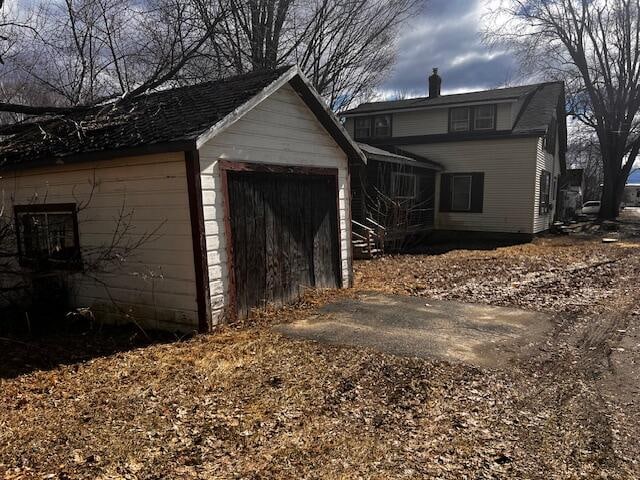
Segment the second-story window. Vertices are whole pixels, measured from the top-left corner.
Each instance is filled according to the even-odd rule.
[[[371,136],[371,117],[355,117],[355,139],[370,138]]]
[[[495,129],[496,125],[496,105],[493,104],[468,107],[455,107],[450,109],[450,123],[449,132],[455,132],[482,131]]]
[[[470,107],[459,107],[457,108],[452,108],[450,114],[451,121],[450,127],[450,131],[455,132],[463,132],[469,130],[470,118]]]
[[[383,115],[374,117],[374,137],[387,137],[391,136],[391,119],[389,115]]]
[[[391,136],[391,115],[375,115],[377,116],[365,117],[355,117],[355,123],[354,132],[356,140],[375,138],[383,138]]]
[[[480,106],[474,107],[474,130],[491,130],[495,128],[495,109],[494,105],[482,105]]]

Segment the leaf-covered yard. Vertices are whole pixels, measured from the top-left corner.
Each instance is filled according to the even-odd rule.
[[[541,238],[531,244],[488,250],[455,250],[440,255],[392,256],[356,264],[356,290],[371,290],[521,307],[555,314],[555,329],[536,349],[539,353],[504,370],[482,369],[468,365],[395,357],[369,350],[328,346],[284,338],[271,332],[269,325],[310,315],[319,304],[355,291],[310,294],[298,306],[262,313],[252,324],[185,341],[122,349],[122,342],[92,353],[98,341],[92,334],[69,340],[43,339],[25,344],[0,340],[5,359],[0,382],[0,476],[11,478],[302,478],[636,478],[640,475],[638,439],[640,382],[634,364],[640,360],[640,244],[630,240],[606,246],[599,239]]]

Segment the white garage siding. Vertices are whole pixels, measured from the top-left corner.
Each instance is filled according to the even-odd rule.
[[[341,239],[342,280],[345,287],[351,284],[351,258],[350,245],[351,229],[350,218],[348,164],[346,155],[320,123],[312,112],[288,84],[266,99],[226,130],[205,144],[200,150],[200,162],[203,203],[213,322],[219,322],[229,299],[229,285],[227,272],[226,243],[224,228],[224,210],[222,189],[218,160],[309,167],[337,168],[339,192],[339,224]]]
[[[192,331],[198,328],[195,275],[184,153],[180,152],[38,168],[2,174],[1,184],[5,197],[13,205],[72,203],[89,205],[78,213],[79,240],[83,258],[91,258],[87,252],[110,244],[120,210],[132,215],[131,223],[134,227],[127,238],[136,239],[159,228],[153,240],[142,245],[116,272],[96,274],[99,282],[79,273],[70,274],[74,306],[79,307],[91,307],[99,321],[110,323],[126,322],[123,311],[145,328]],[[14,215],[11,207],[6,214]],[[93,196],[91,183],[95,185]]]
[[[522,139],[508,139],[437,143],[425,145],[401,146],[404,150],[420,155],[443,165],[446,173],[484,172],[484,196],[482,213],[439,212],[440,176],[436,179],[436,221],[435,225],[437,229],[531,234],[533,230],[534,185],[532,179],[536,166],[537,138],[526,138]]]

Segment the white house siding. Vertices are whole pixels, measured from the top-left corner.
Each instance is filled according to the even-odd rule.
[[[455,105],[451,107],[422,109],[423,110],[401,111],[392,113],[392,136],[396,137],[409,136],[416,136],[448,133],[449,127],[449,108],[455,107]],[[512,102],[497,103],[497,107],[496,130],[511,130],[514,120],[512,116]],[[350,117],[345,120],[345,127],[348,133],[353,137],[354,133],[354,117]]]
[[[413,136],[448,133],[448,109],[431,109],[429,110],[411,111],[394,113],[392,118],[393,136]]]
[[[351,138],[355,138],[354,131],[354,120],[351,116],[351,118],[346,118],[344,121],[344,127],[347,132],[351,137]]]
[[[536,165],[536,155],[537,139],[533,138],[509,139],[435,143],[431,144],[402,146],[404,150],[420,155],[443,165],[446,173],[485,172],[483,213],[439,212],[439,196],[440,178],[436,179],[436,228],[444,230],[459,230],[533,234],[533,215],[532,210],[534,191],[534,185],[532,179]]]
[[[132,230],[127,238],[134,239],[158,229],[154,239],[138,248],[121,267],[109,273],[98,273],[96,281],[83,274],[69,274],[75,307],[91,307],[98,320],[108,323],[126,322],[124,311],[144,328],[158,328],[191,331],[198,327],[194,265],[184,157],[184,153],[171,153],[46,167],[2,174],[0,183],[6,199],[13,205],[68,203],[87,205],[78,214],[79,241],[84,260],[90,260],[90,250],[110,244],[121,210],[131,215]]]
[[[289,85],[285,85],[226,130],[212,139],[200,149],[200,160],[203,200],[212,310],[214,323],[219,320],[228,301],[228,288],[226,246],[223,217],[223,198],[218,160],[239,161],[310,167],[337,168],[339,189],[339,224],[341,239],[342,280],[345,287],[351,283],[351,258],[350,245],[351,229],[350,218],[348,164],[346,155],[325,130],[312,112]]]
[[[512,118],[512,103],[500,103],[497,105],[497,109],[496,130],[509,130],[512,128],[515,119]]]
[[[557,184],[560,173],[560,169],[557,142],[555,148],[556,154],[550,154],[544,147],[544,138],[538,138],[536,144],[536,168],[534,180],[535,182],[535,195],[533,203],[533,230],[535,234],[549,229],[553,221],[557,199],[557,189],[553,187]],[[540,176],[543,169],[551,173],[551,185],[550,200],[553,205],[553,209],[549,213],[541,215],[539,210],[540,190]]]

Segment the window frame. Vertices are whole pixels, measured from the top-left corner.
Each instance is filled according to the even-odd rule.
[[[438,211],[444,213],[482,214],[484,211],[485,181],[485,172],[479,171],[457,171],[459,172],[443,173],[440,176],[439,201]],[[470,195],[470,208],[467,210],[457,210],[452,208],[453,197],[452,180],[454,176],[460,177],[465,176],[471,176]]]
[[[453,107],[449,107],[449,133],[456,134],[475,132],[484,132],[495,131],[497,128],[497,104],[493,103],[494,104],[487,104],[473,105]],[[477,116],[476,111],[483,107],[490,107],[492,111],[492,126],[485,128],[476,128],[476,118]],[[453,128],[454,121],[453,117],[455,111],[459,111],[461,110],[467,110],[468,113],[467,118],[467,128],[463,130],[457,130]]]
[[[473,200],[472,196],[473,194],[473,175],[465,173],[463,174],[451,174],[451,183],[450,187],[451,193],[451,206],[450,211],[455,212],[469,212],[472,210]],[[461,178],[468,179],[469,183],[468,190],[468,204],[467,208],[463,209],[454,208],[455,188],[455,180]]]
[[[472,115],[471,111],[472,111],[471,107],[467,106],[461,107],[453,107],[449,108],[449,133],[462,133],[471,131],[472,121]],[[466,128],[467,129],[459,130],[453,128],[454,121],[457,122],[461,122],[461,120],[454,120],[454,111],[461,111],[466,109],[467,113]]]
[[[550,213],[551,209],[551,172],[543,169],[540,173],[539,180],[540,178],[539,193],[539,215],[546,215]],[[546,185],[546,193],[543,189],[543,185]]]
[[[486,104],[482,105],[478,105],[473,107],[473,131],[491,131],[496,129],[497,108],[495,104]],[[479,118],[477,112],[481,107],[487,107],[491,110],[491,115],[489,118],[493,121],[490,127],[483,128],[479,128],[476,123]]]
[[[358,141],[363,140],[375,139],[392,138],[392,133],[393,123],[391,114],[381,114],[379,115],[359,116],[354,118],[354,140]],[[387,118],[388,130],[387,134],[382,135],[378,135],[376,129],[376,120],[380,118]],[[367,130],[368,132],[368,136],[363,136],[358,133],[357,123],[359,119],[368,121],[369,126]]]
[[[418,194],[418,181],[416,173],[399,172],[395,172],[391,172],[391,187],[392,197],[396,199],[402,199],[409,200],[417,198]],[[399,177],[411,178],[413,182],[413,195],[411,196],[398,195],[396,188],[396,179]]]
[[[372,128],[372,118],[370,117],[355,117],[354,120],[354,139],[357,140],[362,139],[371,138]],[[368,122],[368,126],[367,131],[369,132],[367,136],[362,136],[358,134],[358,132],[359,128],[358,128],[357,124],[359,120],[363,120]]]
[[[77,214],[77,207],[75,203],[61,203],[57,204],[14,205],[14,216],[19,264],[26,267],[43,268],[63,270],[80,270],[82,267]],[[23,250],[23,242],[21,225],[20,221],[21,217],[30,214],[36,215],[59,214],[66,214],[71,215],[72,219],[74,245],[72,258],[63,260],[48,257],[45,259],[28,257]]]
[[[372,117],[372,138],[387,138],[391,137],[392,128],[391,115],[387,114],[382,115],[376,115]],[[376,123],[379,118],[383,118],[387,120],[387,126],[388,132],[382,135],[378,134]]]

